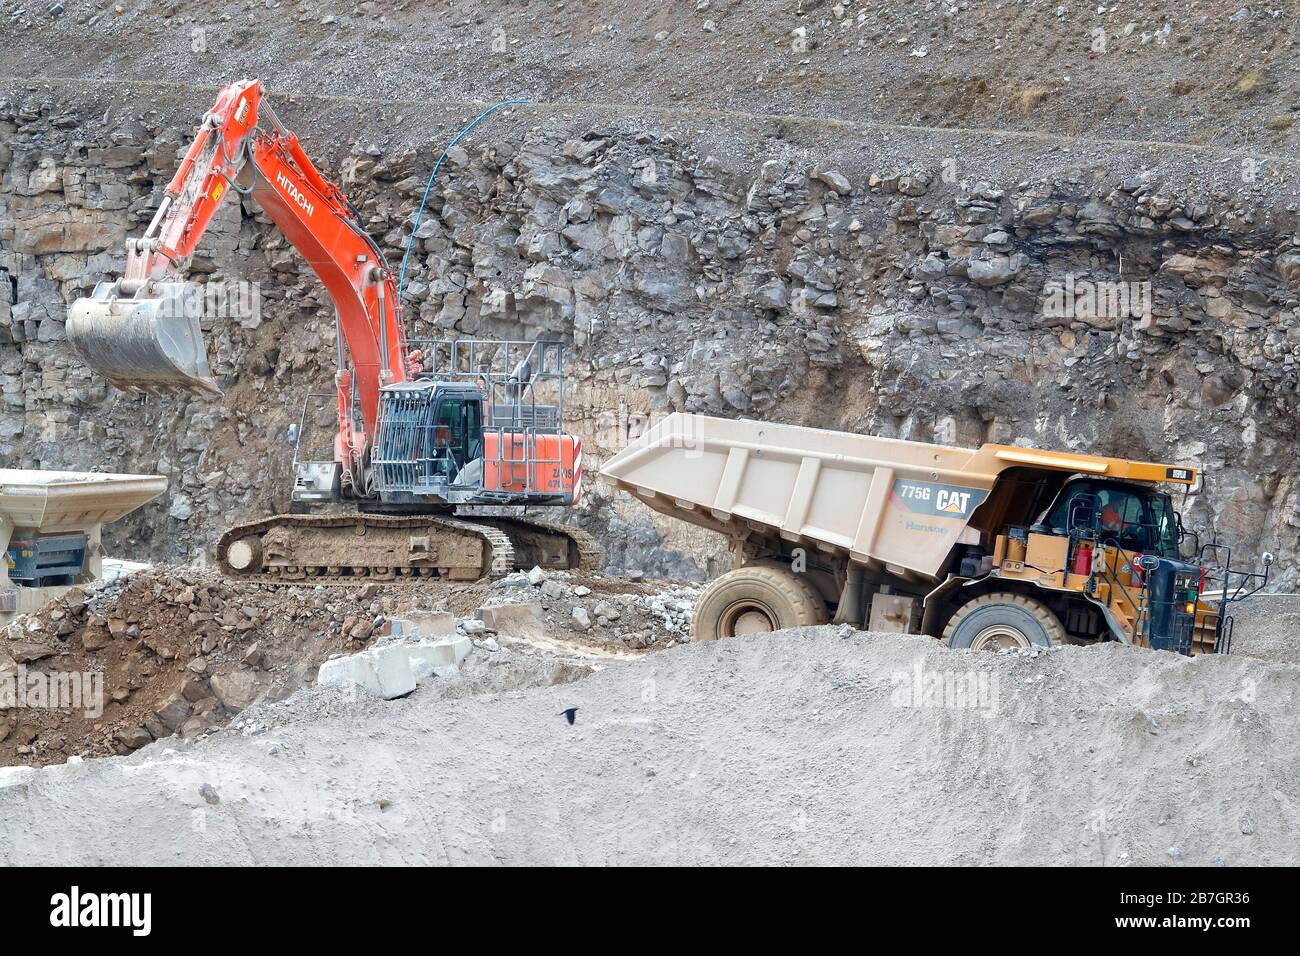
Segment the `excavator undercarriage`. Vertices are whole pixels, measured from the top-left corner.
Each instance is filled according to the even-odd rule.
[[[581,530],[558,523],[525,518],[392,515],[358,512],[315,515],[280,515],[235,526],[222,535],[217,546],[218,563],[225,574],[273,583],[353,583],[358,579],[441,578],[457,582],[500,577],[517,570],[533,568],[595,570],[602,552],[592,537]]]

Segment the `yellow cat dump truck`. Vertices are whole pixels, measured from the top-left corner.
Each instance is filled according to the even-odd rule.
[[[1263,588],[1273,556],[1263,554],[1263,572],[1234,570],[1229,548],[1201,543],[1184,527],[1168,489],[1195,490],[1200,475],[1191,467],[993,444],[970,449],[761,422],[674,414],[652,427],[600,469],[622,489],[659,512],[727,535],[738,566],[712,581],[694,609],[693,639],[703,640],[828,622],[941,637],[954,648],[995,649],[1111,640],[1182,653],[1227,653],[1231,643],[1230,604]]]

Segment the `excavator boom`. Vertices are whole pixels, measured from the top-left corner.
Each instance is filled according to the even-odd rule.
[[[93,295],[73,303],[67,325],[68,339],[88,364],[114,386],[129,391],[219,391],[207,363],[201,328],[202,296],[183,278],[194,252],[221,205],[232,191],[253,198],[306,260],[327,289],[337,313],[341,347],[337,374],[340,457],[346,466],[358,464],[377,423],[380,387],[408,379],[409,366],[394,277],[342,191],[318,172],[292,132],[285,129],[263,98],[259,80],[226,85],[202,122],[145,235],[127,242],[127,266],[122,279],[98,284]],[[356,398],[365,430],[356,429],[351,405]]]

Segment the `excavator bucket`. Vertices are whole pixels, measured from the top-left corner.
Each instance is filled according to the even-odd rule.
[[[208,364],[200,322],[202,298],[199,288],[187,282],[163,283],[155,287],[156,296],[136,297],[121,295],[121,282],[101,282],[90,297],[77,299],[72,305],[66,325],[67,338],[87,364],[113,386],[128,392],[166,393],[181,390],[196,393],[220,394]]]

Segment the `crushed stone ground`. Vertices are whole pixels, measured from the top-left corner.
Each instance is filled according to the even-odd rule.
[[[0,679],[29,680],[33,675],[86,674],[103,685],[103,709],[23,707],[0,698],[0,765],[39,766],[77,758],[121,754],[176,734],[193,740],[226,725],[250,705],[283,699],[314,682],[320,665],[333,654],[360,652],[383,634],[389,621],[412,611],[448,611],[463,622],[481,606],[516,603],[537,605],[537,624],[510,634],[473,634],[489,656],[498,646],[557,664],[615,659],[655,651],[686,639],[696,587],[616,578],[597,573],[541,573],[535,585],[522,572],[494,582],[453,583],[441,581],[279,586],[233,581],[213,571],[174,568],[144,571],[123,581],[76,588],[58,600],[0,630]]]
[[[387,703],[325,689],[305,689],[284,701],[253,706],[229,727],[196,744],[165,739],[124,757],[0,771],[0,862],[7,864],[273,864],[277,863],[680,864],[802,863],[1208,865],[1295,864],[1300,857],[1300,769],[1293,755],[1300,723],[1296,666],[1243,655],[1189,659],[1112,644],[1028,656],[951,652],[929,638],[878,635],[821,627],[769,636],[676,646],[662,653],[585,669],[475,651],[460,677],[426,682],[410,697]],[[560,714],[577,706],[574,726]]]

